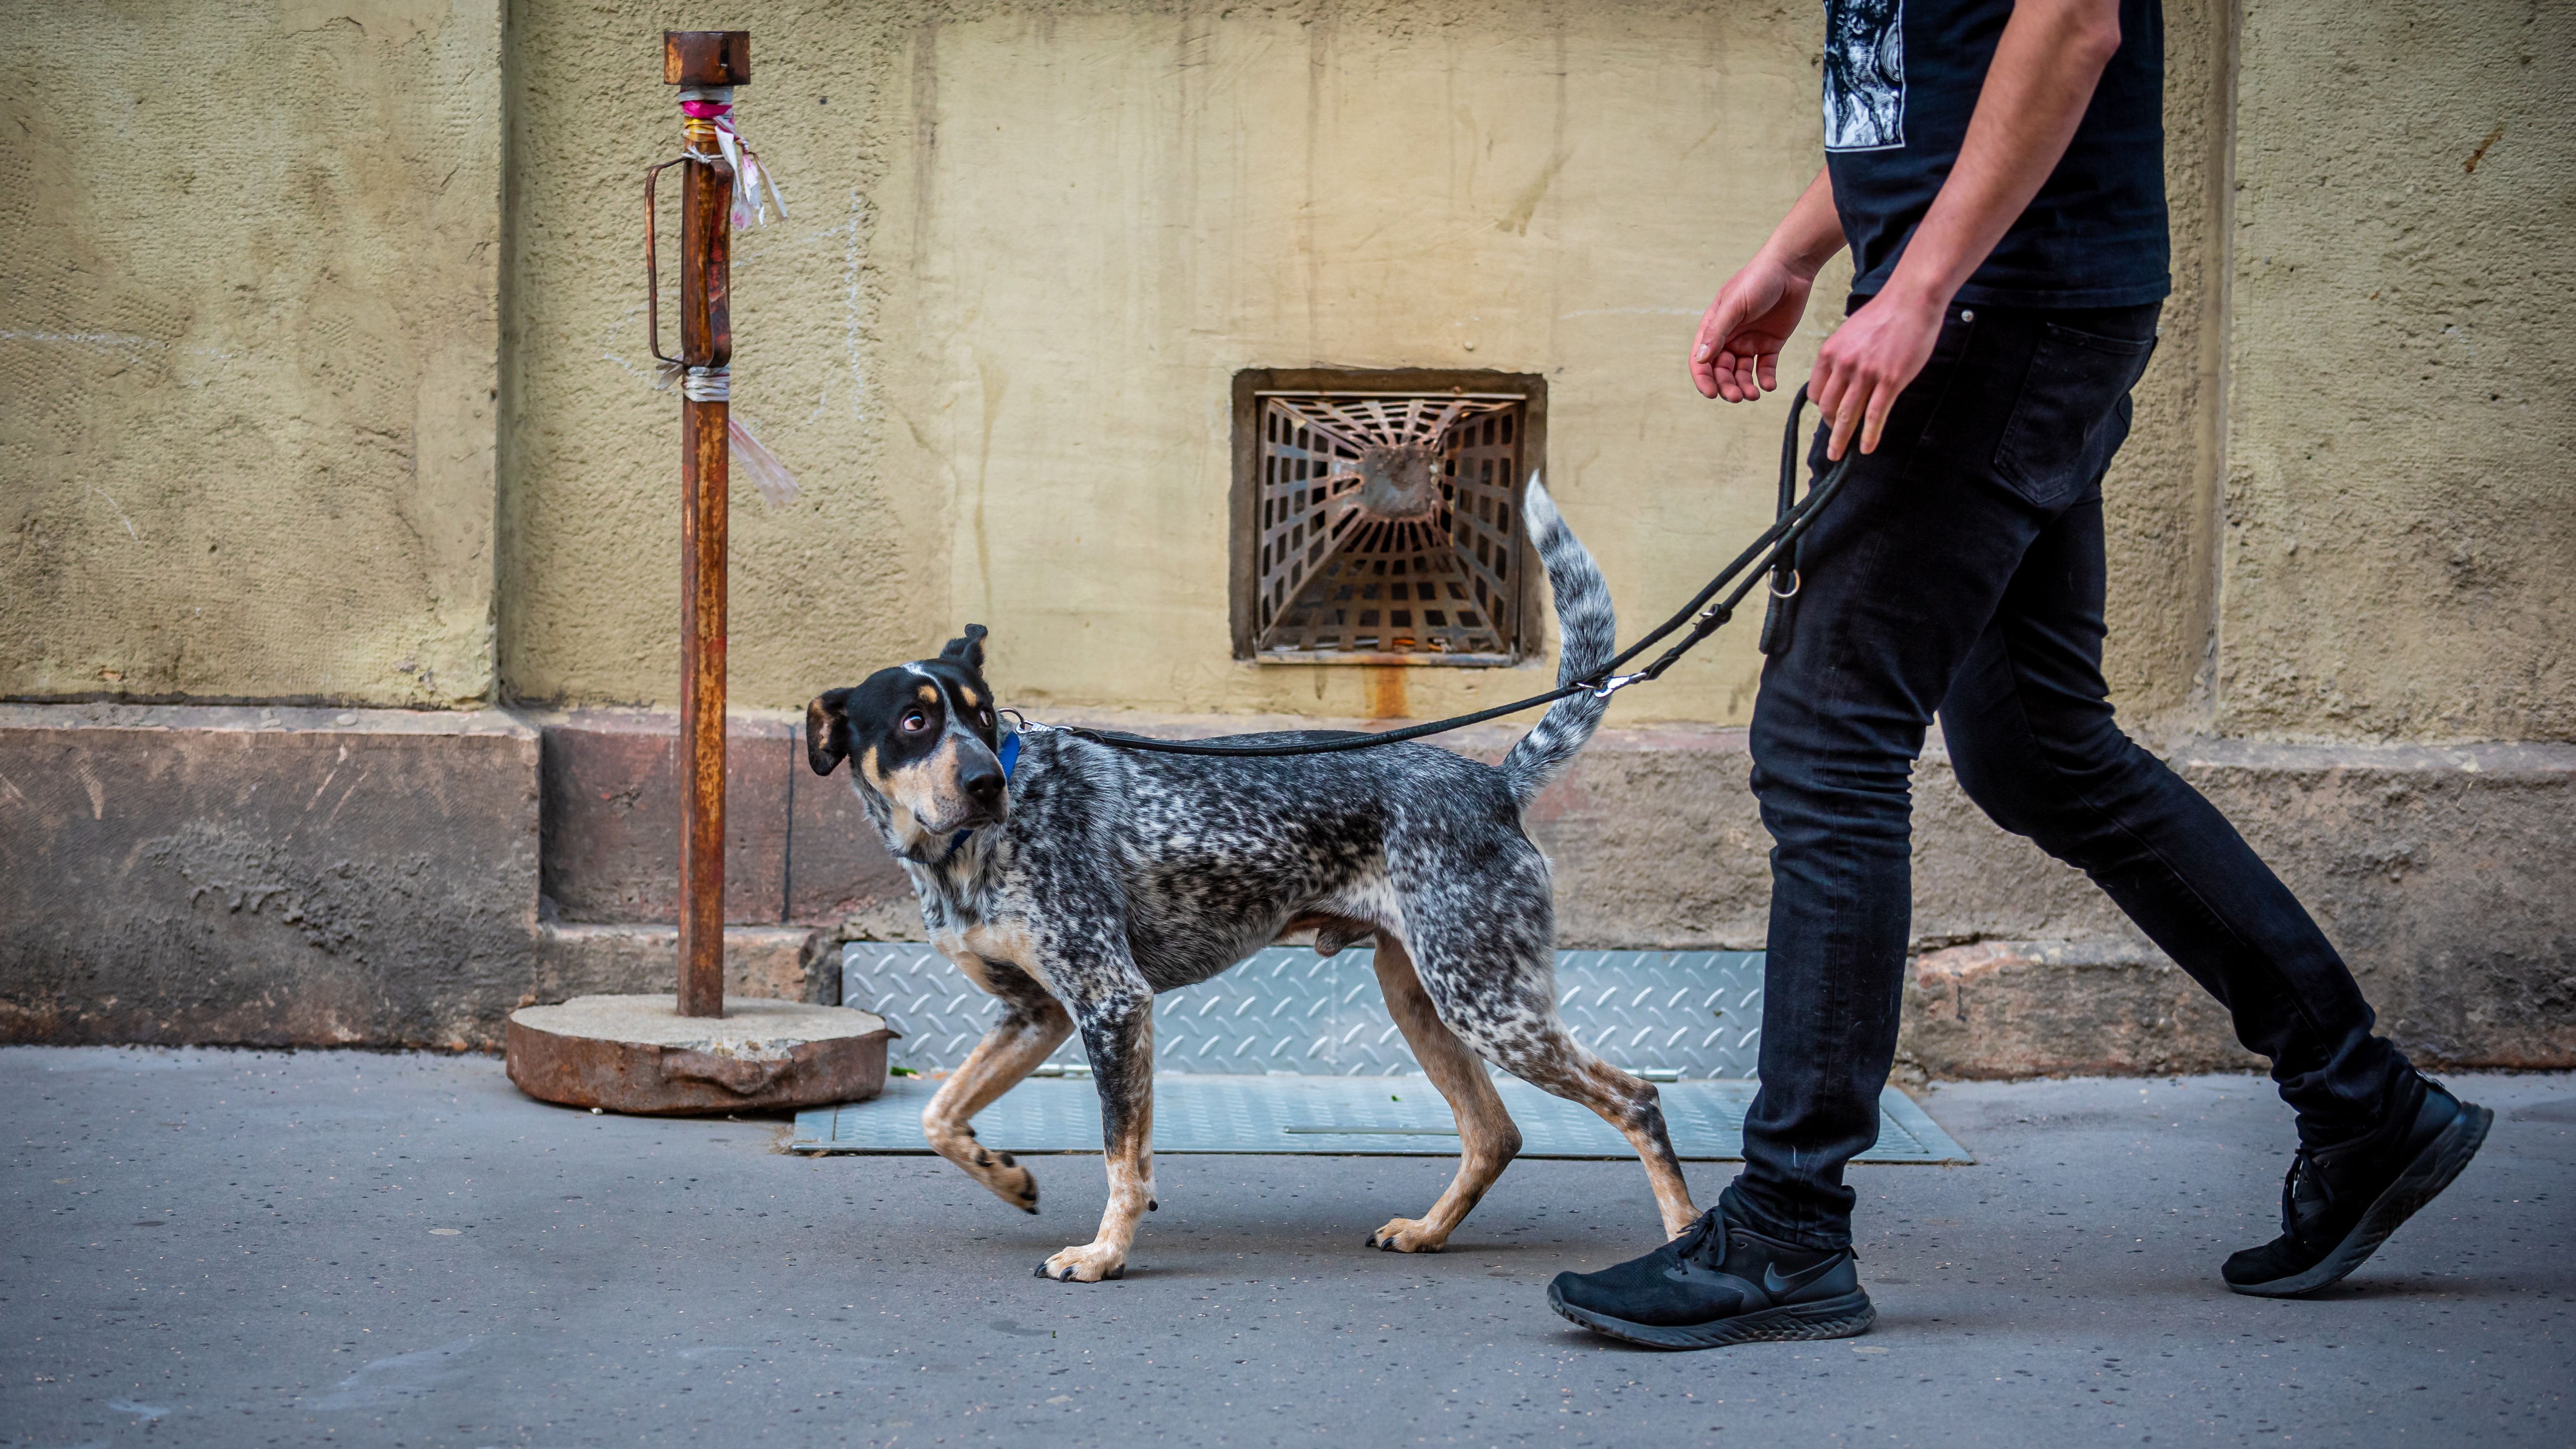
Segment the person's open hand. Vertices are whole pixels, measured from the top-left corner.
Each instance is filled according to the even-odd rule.
[[[1766,255],[1758,256],[1724,284],[1703,315],[1691,356],[1690,375],[1701,396],[1735,402],[1748,401],[1777,388],[1777,357],[1803,315],[1814,277]]]
[[[1827,449],[1828,460],[1842,459],[1856,430],[1863,454],[1875,452],[1886,418],[1900,394],[1921,371],[1937,343],[1945,309],[1942,303],[1904,296],[1891,289],[1880,292],[1843,323],[1821,348],[1809,392],[1832,429]]]

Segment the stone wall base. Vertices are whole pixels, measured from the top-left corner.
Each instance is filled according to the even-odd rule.
[[[0,704],[0,1041],[493,1047],[509,1009],[582,993],[668,990],[677,809],[670,716]],[[2418,1057],[2440,1064],[2569,1068],[2576,1055],[2576,745],[2290,746],[2185,738],[2167,757],[2227,813],[2308,904],[2381,1011],[2382,1028]],[[1916,962],[1907,991],[1906,1060],[1932,1076],[2181,1071],[2248,1064],[2215,1007],[2081,876],[1993,826],[1963,797],[1936,745],[1916,772]],[[1743,732],[1710,727],[1607,729],[1531,811],[1527,826],[1556,869],[1561,944],[1570,948],[1756,949],[1764,945],[1768,843],[1750,795]],[[798,721],[762,716],[735,723],[729,841],[729,984],[742,993],[828,1002],[827,948],[844,938],[919,936],[902,876],[870,837],[844,782],[804,771]],[[1093,716],[1081,721],[1180,736],[1279,727],[1284,720]],[[1458,749],[1494,759],[1520,731],[1490,726],[1454,737]]]
[[[1898,1057],[1904,1066],[1928,1078],[2007,1078],[2049,1075],[2161,1075],[2265,1069],[2266,1063],[2236,1043],[2226,1011],[2175,964],[2151,947],[2124,941],[2092,942],[1987,942],[1926,953],[1914,962],[1908,979]]]
[[[551,1004],[582,995],[654,994],[673,991],[678,951],[678,927],[658,924],[572,924],[548,922],[537,933],[534,999],[523,1004]],[[729,998],[755,997],[822,1005],[840,1005],[836,930],[815,926],[727,927],[725,934],[725,989]]]

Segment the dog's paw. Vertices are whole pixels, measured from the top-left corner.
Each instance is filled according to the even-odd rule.
[[[1436,1253],[1444,1248],[1447,1234],[1434,1232],[1416,1220],[1398,1217],[1376,1230],[1368,1240],[1367,1246],[1385,1251],[1411,1253]]]
[[[980,1181],[999,1198],[1010,1205],[1032,1215],[1038,1213],[1039,1191],[1033,1173],[1006,1155],[999,1155],[995,1166],[986,1172],[977,1174]]]
[[[1038,1211],[1039,1194],[1033,1173],[1008,1153],[988,1150],[972,1142],[958,1160],[972,1178],[1010,1205],[1033,1215]]]
[[[1094,1243],[1066,1248],[1050,1257],[1036,1272],[1036,1276],[1063,1282],[1097,1282],[1122,1278],[1124,1267],[1123,1253]]]

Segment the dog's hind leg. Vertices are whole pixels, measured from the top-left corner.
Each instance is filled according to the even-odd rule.
[[[1425,1073],[1451,1106],[1461,1140],[1460,1164],[1454,1180],[1421,1219],[1395,1218],[1372,1233],[1367,1245],[1397,1252],[1437,1252],[1518,1152],[1522,1138],[1479,1060],[1440,1019],[1402,944],[1388,932],[1377,933],[1374,965],[1387,1006]]]
[[[1678,1157],[1670,1143],[1656,1086],[1602,1061],[1566,1034],[1551,999],[1544,1003],[1544,1017],[1518,1030],[1502,1033],[1485,1049],[1498,1065],[1545,1091],[1588,1107],[1621,1133],[1637,1152],[1646,1171],[1667,1238],[1679,1236],[1699,1214],[1693,1205]]]
[[[1032,1173],[1006,1152],[990,1151],[977,1140],[970,1119],[1028,1075],[1073,1031],[1069,1013],[1034,983],[1015,971],[1020,989],[997,990],[1004,1003],[1004,1014],[934,1095],[922,1118],[923,1134],[933,1149],[1011,1205],[1033,1214],[1037,1211],[1038,1191]],[[993,971],[994,986],[1007,984]]]
[[[1567,1034],[1556,1008],[1552,916],[1546,905],[1544,867],[1533,851],[1525,866],[1536,872],[1537,904],[1515,911],[1513,902],[1530,900],[1529,882],[1506,873],[1480,882],[1443,881],[1441,890],[1407,892],[1404,933],[1423,985],[1444,1024],[1477,1053],[1535,1086],[1593,1110],[1629,1141],[1644,1165],[1667,1236],[1678,1236],[1697,1216],[1662,1116],[1656,1087],[1602,1061]]]

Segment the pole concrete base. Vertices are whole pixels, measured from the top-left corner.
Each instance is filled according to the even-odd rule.
[[[732,999],[723,1018],[682,1017],[672,996],[596,996],[518,1009],[508,1020],[506,1047],[507,1074],[522,1091],[541,1100],[639,1115],[681,1115],[798,1108],[872,1098],[884,1088],[890,1032],[883,1018],[861,1010],[766,999]]]

